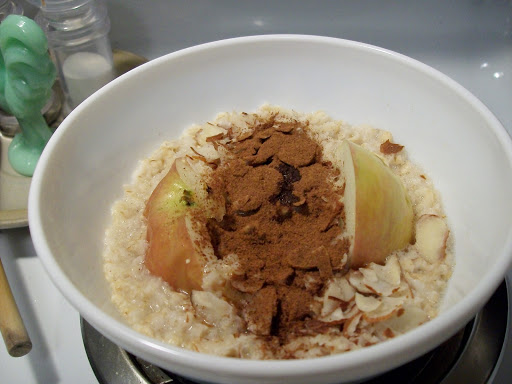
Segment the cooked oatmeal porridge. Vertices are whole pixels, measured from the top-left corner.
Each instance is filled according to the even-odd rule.
[[[396,337],[435,317],[453,268],[453,243],[439,196],[428,176],[407,158],[406,148],[394,142],[389,132],[366,126],[354,126],[332,119],[323,112],[304,114],[267,104],[254,113],[220,113],[214,121],[188,128],[178,140],[165,142],[149,157],[141,161],[123,195],[112,207],[112,221],[105,235],[104,270],[112,291],[112,300],[129,325],[141,333],[176,346],[211,354],[252,359],[290,359],[316,357],[358,349]]]

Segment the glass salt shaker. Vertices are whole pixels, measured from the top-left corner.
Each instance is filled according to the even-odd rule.
[[[67,107],[67,112],[74,108],[89,96],[114,78],[115,74],[112,55],[112,51],[108,35],[110,30],[110,21],[105,3],[101,0],[43,0],[40,5],[40,9],[35,19],[47,36],[49,47],[57,68]]]

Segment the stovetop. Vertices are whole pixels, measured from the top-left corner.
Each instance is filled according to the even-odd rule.
[[[182,2],[167,0],[154,0],[147,2],[132,0],[107,0],[112,25],[111,38],[113,47],[133,52],[151,59],[176,50],[201,43],[235,36],[275,33],[294,33],[324,35],[366,42],[400,52],[424,62],[440,70],[460,83],[482,100],[512,134],[512,0],[438,0],[415,2],[396,0],[311,1],[260,0],[256,2],[230,0]],[[81,332],[79,314],[64,299],[49,280],[35,254],[27,227],[0,231],[0,255],[34,346],[32,351],[25,357],[12,359],[0,345],[0,383],[55,383],[98,384],[86,354]],[[503,384],[509,383],[512,376],[512,343],[508,334],[497,368],[493,373],[490,383]],[[25,8],[29,17],[35,11],[27,4]],[[509,309],[512,302],[512,294],[509,283]],[[507,273],[507,281],[512,282],[512,270]],[[510,309],[508,323],[510,327]]]

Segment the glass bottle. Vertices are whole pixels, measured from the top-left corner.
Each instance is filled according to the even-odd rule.
[[[65,96],[66,104],[69,110],[74,108],[93,93],[115,77],[111,47],[108,35],[110,30],[110,21],[105,3],[101,0],[48,0],[40,2],[40,10],[35,19],[42,28],[48,39],[50,50],[58,70],[61,86]]]

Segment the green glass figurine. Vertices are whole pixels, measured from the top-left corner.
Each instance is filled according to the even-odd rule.
[[[56,69],[48,54],[47,40],[45,34],[35,22],[27,17],[16,15],[9,15],[0,23],[0,108],[17,118],[22,132],[17,134],[9,146],[8,155],[9,161],[14,170],[25,176],[32,176],[40,156],[52,133],[41,113],[41,111],[51,94],[51,89],[56,77]]]

